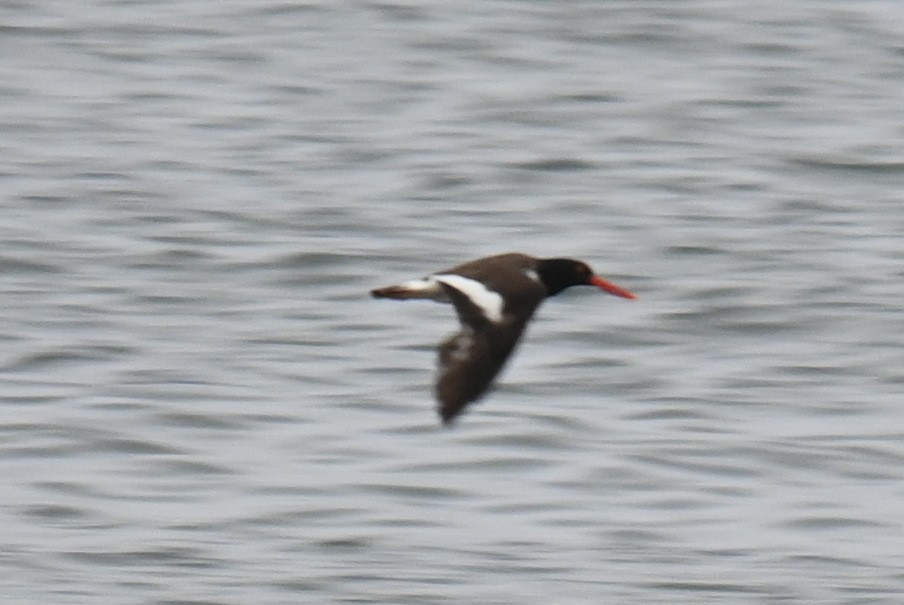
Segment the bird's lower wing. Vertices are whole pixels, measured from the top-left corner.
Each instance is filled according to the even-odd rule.
[[[444,282],[443,287],[456,309],[461,325],[461,330],[442,343],[439,348],[438,373],[435,390],[439,406],[438,410],[444,424],[449,424],[462,412],[467,405],[477,400],[486,392],[514,349],[522,333],[528,318],[520,321],[511,315],[503,315],[496,321],[489,319],[484,308],[474,302],[470,296]]]
[[[435,390],[439,405],[438,410],[444,424],[448,424],[463,411],[466,406],[480,398],[488,389],[502,368],[517,342],[522,329],[508,330],[503,333],[487,328],[477,330],[464,325],[462,329],[439,346],[439,367]]]

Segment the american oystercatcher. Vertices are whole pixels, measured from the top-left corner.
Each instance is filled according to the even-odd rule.
[[[575,285],[593,285],[611,294],[630,299],[637,298],[634,294],[594,274],[586,263],[566,258],[540,259],[518,253],[509,253],[474,260],[424,278],[373,290],[371,294],[376,298],[405,299],[426,299],[453,304],[462,327],[439,347],[439,369],[435,387],[439,413],[444,424],[449,425],[466,407],[484,394],[511,354],[532,315],[544,299]]]

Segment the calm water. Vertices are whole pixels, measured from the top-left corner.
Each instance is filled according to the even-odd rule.
[[[93,2],[48,1],[0,7],[0,377],[0,593],[9,604],[475,603],[479,604],[900,603],[904,587],[904,197],[904,4],[895,1],[633,2]],[[435,344],[456,325],[451,310],[438,305],[370,300],[367,290],[485,254],[510,251],[579,257],[642,297],[636,303],[575,289],[546,304],[495,393],[450,431],[440,429],[430,397]]]

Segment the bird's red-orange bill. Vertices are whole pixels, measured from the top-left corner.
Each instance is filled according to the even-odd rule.
[[[590,280],[591,284],[611,294],[628,299],[635,299],[638,297],[631,292],[602,278],[594,275]]]

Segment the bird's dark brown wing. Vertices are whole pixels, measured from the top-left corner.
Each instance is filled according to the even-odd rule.
[[[504,315],[501,321],[496,322],[488,320],[480,308],[463,293],[447,284],[442,284],[457,311],[462,329],[440,345],[438,374],[435,390],[439,405],[439,412],[444,424],[449,424],[463,411],[466,406],[480,398],[487,390],[504,365],[517,343],[530,316]]]

